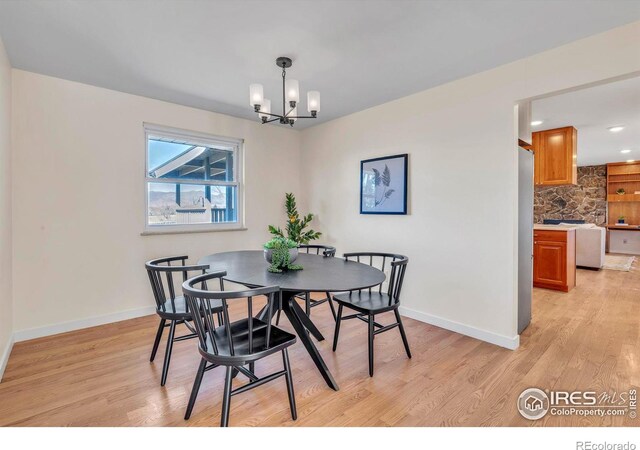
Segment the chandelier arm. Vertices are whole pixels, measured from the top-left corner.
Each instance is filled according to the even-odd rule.
[[[260,111],[259,114],[262,115],[267,115],[272,116],[278,118],[284,118],[285,116],[280,115],[272,113],[266,112],[264,112]]]

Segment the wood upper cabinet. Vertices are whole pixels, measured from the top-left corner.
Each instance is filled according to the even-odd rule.
[[[560,231],[534,230],[534,252],[533,275],[533,286],[539,287],[567,292],[575,286],[576,270],[575,247],[575,230]]]
[[[534,177],[536,185],[558,185],[577,184],[577,131],[573,126],[540,131],[532,133],[532,146],[535,153],[534,168]]]

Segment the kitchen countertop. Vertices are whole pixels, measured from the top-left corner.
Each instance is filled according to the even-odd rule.
[[[549,224],[534,224],[534,230],[539,230],[544,231],[542,230],[551,231],[565,231],[576,230],[577,228],[578,227],[570,226],[553,225]]]

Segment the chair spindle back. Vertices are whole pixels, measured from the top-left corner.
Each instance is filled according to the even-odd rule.
[[[400,299],[400,295],[404,279],[406,268],[408,261],[408,257],[399,254],[372,252],[357,252],[353,253],[344,253],[345,260],[359,262],[379,269],[384,273],[389,266],[391,269],[388,279],[385,280],[388,284],[386,293],[389,297],[391,303],[398,303]],[[371,293],[377,285],[378,293],[383,293],[382,289],[384,282],[367,289]]]
[[[230,356],[235,356],[236,351],[234,335],[232,333],[232,323],[229,316],[229,302],[236,299],[247,299],[247,333],[249,345],[249,353],[254,353],[254,333],[256,325],[266,326],[266,348],[269,348],[271,332],[271,321],[267,319],[266,323],[254,321],[253,310],[253,301],[255,296],[267,296],[268,317],[272,316],[272,309],[276,300],[276,295],[280,295],[280,288],[275,286],[237,291],[212,291],[202,287],[208,280],[221,279],[227,274],[223,271],[196,276],[184,282],[182,287],[185,297],[193,313],[193,320],[202,350],[214,355],[220,355],[219,350],[223,343],[229,350]],[[225,331],[223,338],[216,330],[214,315],[220,311],[220,302],[222,306],[222,314]],[[200,289],[196,288],[199,283]],[[224,342],[219,341],[224,338]]]
[[[336,249],[335,247],[317,244],[302,244],[298,246],[299,251],[309,254],[314,254],[318,255],[322,254],[324,256],[330,257],[334,257],[336,253]]]
[[[156,305],[158,311],[166,312],[166,302],[170,301],[173,311],[177,310],[175,302],[177,296],[176,293],[174,276],[179,273],[183,275],[180,284],[187,280],[190,272],[200,272],[204,274],[210,265],[186,265],[187,256],[178,256],[176,257],[169,257],[152,260],[145,263]]]

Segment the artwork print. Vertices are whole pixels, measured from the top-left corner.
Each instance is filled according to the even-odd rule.
[[[360,214],[407,214],[407,184],[408,154],[390,156],[361,161],[360,192]]]

